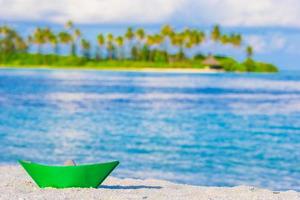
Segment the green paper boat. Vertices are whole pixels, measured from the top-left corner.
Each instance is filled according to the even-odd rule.
[[[89,164],[74,166],[51,166],[43,165],[31,162],[25,161],[20,160],[19,162],[35,182],[40,188],[50,187],[57,188],[68,188],[72,187],[87,188],[97,188],[108,176],[117,166],[119,163],[119,161],[115,161],[111,162],[95,164]]]

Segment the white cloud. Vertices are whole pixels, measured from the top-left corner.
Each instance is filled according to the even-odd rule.
[[[277,50],[280,49],[284,48],[286,46],[287,40],[285,37],[286,36],[275,34],[274,34],[272,38],[271,36],[271,40],[270,42],[272,45],[273,49]]]
[[[221,23],[225,25],[234,26],[263,26],[267,25],[272,26],[300,26],[299,17],[300,17],[300,13],[298,12],[300,8],[300,2],[297,0],[250,0],[212,0],[210,1],[200,1],[199,4],[205,9],[204,13],[211,12],[211,17],[212,21]],[[215,15],[213,14],[218,13]]]
[[[15,20],[38,20],[56,22],[62,23],[69,19],[82,23],[162,23],[166,21],[170,21],[174,23],[195,24],[207,24],[218,23],[229,26],[275,26],[300,27],[300,0],[294,0],[221,0],[150,0],[84,0],[86,1],[78,0],[0,0],[0,19]]]
[[[263,53],[267,52],[269,53],[273,51],[276,51],[284,49],[287,46],[288,42],[286,36],[285,36],[281,34],[273,33],[272,34],[268,33],[270,34],[260,35],[249,35],[245,36],[245,39],[246,43],[251,45],[256,53]]]
[[[141,23],[158,23],[171,17],[183,2],[183,0],[153,0],[149,1],[143,0],[84,0],[86,1],[78,0],[4,0],[0,0],[0,18],[4,19],[19,20],[41,20],[62,23],[70,19],[76,22],[83,23],[126,23],[130,22]]]

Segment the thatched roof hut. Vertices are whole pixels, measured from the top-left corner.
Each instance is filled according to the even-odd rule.
[[[221,64],[214,56],[210,55],[207,57],[207,58],[202,61],[202,64],[209,67],[213,69],[222,69],[223,67],[222,68]]]
[[[203,63],[201,64],[208,66],[220,66],[220,62],[217,60],[216,60],[214,56],[211,55],[209,56],[201,62]]]

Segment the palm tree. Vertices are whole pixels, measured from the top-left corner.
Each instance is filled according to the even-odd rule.
[[[250,45],[246,47],[246,51],[247,57],[248,59],[252,58],[254,52],[253,51],[252,45],[251,47]]]
[[[17,52],[19,52],[23,53],[27,51],[28,47],[28,46],[25,41],[24,41],[22,37],[18,36],[16,36],[15,40],[15,44]]]
[[[131,53],[132,51],[133,46],[132,48],[132,42],[134,38],[134,36],[135,36],[132,28],[130,27],[129,27],[126,32],[125,35],[125,37],[128,42],[128,48],[131,49]],[[133,55],[130,56],[133,57]]]
[[[147,35],[146,40],[146,44],[151,47],[152,46],[155,44],[155,40],[153,35]]]
[[[77,49],[76,42],[77,44],[81,36],[81,31],[79,29],[75,29],[73,33],[71,48],[71,52],[73,56],[76,56],[77,52]]]
[[[72,56],[76,56],[77,52],[77,45],[75,45],[79,42],[81,35],[81,31],[79,29],[75,29],[74,24],[71,20],[70,20],[66,22],[65,27],[67,31],[71,36],[71,40],[72,39],[70,43],[71,43],[70,52],[70,53]]]
[[[72,21],[70,20],[68,20],[65,25],[65,28],[70,30],[74,28],[74,25]]]
[[[54,34],[50,28],[46,28],[42,30],[43,32],[43,36],[46,44],[47,43],[51,43],[49,44],[53,45],[53,38],[56,38],[55,34]]]
[[[60,43],[65,44],[63,45],[68,45],[73,41],[72,38],[72,37],[68,32],[62,31],[63,32],[59,32],[58,36]],[[70,48],[70,54],[72,54],[72,48]]]
[[[102,54],[102,48],[104,47],[105,43],[105,36],[104,38],[103,34],[99,34],[97,37],[97,43],[98,45],[96,51],[96,58],[99,60],[101,58]]]
[[[136,38],[138,39],[140,48],[141,48],[143,42],[146,36],[145,30],[143,28],[139,28],[138,30],[137,28],[135,35],[136,33]]]
[[[162,26],[160,33],[162,37],[162,40],[160,42],[162,46],[163,44],[163,48],[166,52],[167,50],[167,46],[166,39],[171,37],[174,33],[174,32],[173,28],[169,25],[166,25]]]
[[[119,49],[119,58],[122,59],[123,59],[123,50],[124,40],[122,36],[118,36],[115,40],[117,45],[118,45]]]
[[[220,29],[219,25],[215,25],[213,28],[213,30],[211,32],[211,39],[216,42],[219,41],[222,35]]]
[[[146,36],[146,34],[143,28],[140,28],[136,30],[136,33],[135,33],[139,43],[139,47],[138,49],[139,53],[138,51],[139,56],[138,56],[141,60],[142,58],[142,53],[143,49],[145,49],[143,46],[143,42]]]
[[[81,39],[81,43],[82,53],[88,60],[90,57],[90,50],[91,46],[90,42],[84,39]]]
[[[183,33],[178,33],[180,34],[176,34],[171,37],[171,43],[172,45],[177,47],[179,50],[177,55],[177,59],[180,60],[182,60],[185,56],[184,57],[184,52],[183,48],[185,40],[185,37]]]
[[[134,37],[134,33],[132,28],[130,27],[129,27],[126,32],[125,34],[125,38],[129,41],[132,41]]]
[[[49,39],[49,41],[53,49],[53,53],[57,55],[59,54],[58,44],[59,40],[58,42],[58,37],[54,34],[52,34]]]
[[[12,30],[6,25],[5,25],[1,27],[0,30],[0,34],[4,35],[5,36]]]
[[[162,36],[166,37],[170,37],[174,32],[173,28],[169,25],[165,25],[162,27],[160,32]]]
[[[106,39],[107,43],[107,49],[109,56],[110,59],[113,59],[114,53],[114,49],[115,49],[114,45],[113,41],[114,43],[114,38],[113,34],[109,33],[107,36],[107,41]]]
[[[34,44],[33,40],[33,36],[32,35],[28,35],[27,38],[27,42],[30,49],[30,46]]]
[[[142,28],[140,28],[136,30],[136,36],[141,43],[144,39],[146,34],[145,35],[145,30]]]
[[[26,43],[20,35],[13,29],[7,26],[4,26],[0,27],[0,53],[1,57],[0,61],[4,63],[6,62],[6,58],[11,54],[18,53],[22,53],[27,51],[27,47],[28,47]]]
[[[47,28],[42,29],[42,32],[44,40],[44,44],[50,43],[51,38],[53,34],[53,33],[50,28],[47,27]],[[49,63],[49,57],[45,56],[43,58],[43,63],[47,63],[45,64]]]
[[[197,47],[203,43],[205,39],[205,33],[201,31],[195,30],[191,30],[186,41],[184,42],[189,43],[191,44],[185,45],[188,49],[192,48]]]
[[[221,36],[220,40],[223,45],[225,45],[231,42],[231,40],[229,36],[225,34]]]
[[[147,35],[146,37],[146,41],[145,43],[149,48],[150,51],[151,53],[153,49],[153,47],[155,44],[155,39],[153,35]],[[149,61],[153,61],[154,60],[153,55],[154,54],[150,53],[149,57],[148,56]]]
[[[81,31],[79,29],[75,29],[74,34],[75,39],[77,39],[81,37]]]
[[[164,37],[163,36],[159,34],[155,34],[154,37],[154,44],[158,46],[161,46],[164,40]]]
[[[201,31],[199,31],[197,36],[199,41],[199,44],[201,44],[205,41],[205,37],[206,37],[205,33]]]
[[[11,29],[7,26],[3,26],[2,28],[1,26],[0,32],[0,36],[2,36],[0,41],[1,41],[0,45],[1,44],[0,48],[1,52],[6,53],[7,53],[8,50],[9,52],[9,46],[12,46],[12,44],[11,39],[12,41]],[[10,42],[11,44],[9,44]]]
[[[240,47],[242,42],[242,36],[239,34],[231,34],[230,36],[230,40],[231,44],[235,47]]]
[[[19,34],[13,29],[5,25],[6,26],[0,26],[0,52],[5,53],[15,53],[24,52],[27,50],[28,46],[27,44]]]
[[[32,43],[37,45],[38,49],[38,54],[41,54],[42,52],[42,45],[46,43],[45,36],[43,29],[42,29],[38,27],[39,28],[36,28],[34,32],[32,38],[31,36],[32,41],[31,41]]]
[[[194,45],[192,41],[189,41],[185,43],[184,47],[188,49],[191,49]]]

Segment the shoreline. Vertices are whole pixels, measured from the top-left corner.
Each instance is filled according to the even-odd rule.
[[[63,66],[65,67],[55,66],[0,66],[0,69],[30,69],[35,70],[33,69],[50,70],[73,70],[94,71],[105,71],[126,72],[140,72],[161,73],[179,73],[200,74],[204,74],[225,73],[233,73],[231,72],[227,72],[223,70],[217,70],[206,68],[196,69],[198,68],[154,68],[156,67],[150,68],[141,68],[127,67],[129,68],[123,67],[90,67],[86,66],[82,67],[69,67]]]
[[[224,187],[211,187],[197,186],[178,184],[162,180],[148,179],[144,180],[134,179],[121,179],[110,176],[105,180],[99,188],[95,189],[82,189],[78,188],[64,189],[51,189],[53,188],[42,189],[38,188],[32,180],[20,166],[10,165],[0,165],[0,177],[2,181],[0,183],[0,199],[61,199],[109,199],[120,200],[133,199],[162,200],[166,199],[199,200],[249,200],[258,199],[271,200],[275,199],[280,200],[300,200],[300,193],[293,191],[274,191],[248,186]]]

